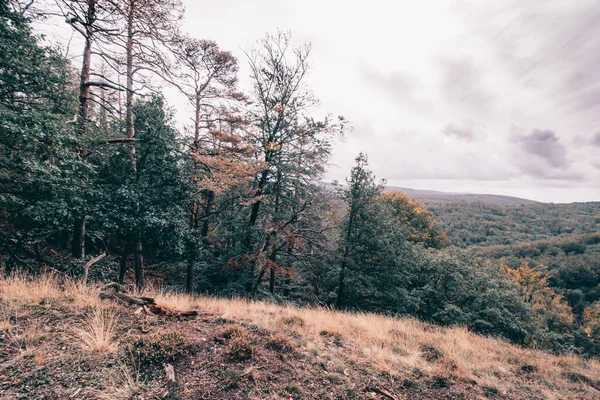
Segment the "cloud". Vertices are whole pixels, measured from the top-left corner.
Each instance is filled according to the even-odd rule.
[[[569,167],[570,163],[566,156],[567,153],[566,148],[560,141],[555,132],[551,130],[546,130],[534,129],[530,134],[517,136],[515,140],[525,152],[538,158],[545,161],[552,168],[566,169]]]
[[[597,131],[591,140],[590,141],[591,146],[600,147],[600,130],[598,133]]]
[[[448,123],[442,130],[442,132],[445,136],[458,138],[463,140],[470,141],[474,139],[476,135],[475,132],[475,125],[471,120],[467,120],[461,123]]]
[[[520,133],[513,135],[512,142],[514,147],[513,158],[514,163],[524,175],[528,175],[535,178],[550,180],[583,181],[584,175],[576,171],[571,171],[572,162],[567,156],[567,148],[553,130],[545,129],[535,129],[526,134]],[[513,132],[521,130],[513,127]]]

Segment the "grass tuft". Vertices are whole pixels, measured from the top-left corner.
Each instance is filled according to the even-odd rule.
[[[106,390],[102,392],[98,392],[96,396],[97,400],[130,400],[143,393],[143,384],[138,373],[132,371],[128,368],[124,366],[120,366],[117,370],[110,378],[110,387]]]
[[[81,347],[85,350],[98,353],[111,353],[117,350],[117,343],[114,339],[116,334],[117,324],[118,320],[114,312],[102,309],[101,307],[96,307],[93,312],[86,317],[81,327],[75,329],[75,335],[80,341]]]

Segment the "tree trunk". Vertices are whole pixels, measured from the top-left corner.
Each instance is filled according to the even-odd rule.
[[[261,268],[260,272],[253,288],[252,289],[252,295],[257,292],[258,289],[261,283],[266,272],[266,267],[262,267],[264,268]]]
[[[126,137],[131,138],[135,137],[134,125],[133,102],[133,73],[134,75],[133,66],[133,47],[134,25],[133,27],[134,19],[134,4],[133,0],[130,0],[129,3],[127,29],[126,52]],[[131,146],[130,151],[131,153],[131,149],[135,150]]]
[[[138,239],[136,246],[134,257],[135,273],[135,279],[136,287],[139,291],[143,290],[144,286],[144,267],[142,251],[143,249],[141,240]]]
[[[339,279],[338,290],[336,302],[336,308],[340,310],[343,309],[344,305],[344,299],[345,281],[344,282],[345,276],[345,271],[346,267],[345,262],[343,262],[341,268]]]
[[[188,261],[186,275],[186,293],[191,295],[194,291],[194,270],[195,258],[193,254],[190,254]]]
[[[129,0],[129,6],[127,18],[126,60],[126,136],[131,139],[135,137],[133,103],[134,89],[133,91],[134,73],[134,58],[133,54],[134,36],[134,13],[135,7],[134,0]],[[134,255],[135,275],[135,279],[136,287],[141,291],[144,287],[144,263],[143,256],[142,233],[138,226],[138,232]],[[137,176],[137,170],[134,145],[132,144],[129,149],[132,167],[132,173]],[[137,213],[139,213],[140,204],[136,201],[135,208]]]
[[[347,264],[347,258],[349,254],[349,248],[350,247],[346,246],[343,258],[341,265],[339,280],[337,297],[336,302],[336,308],[341,310],[345,306],[344,302],[345,288],[345,275]]]
[[[285,286],[283,295],[286,297],[287,297],[291,294],[290,293],[291,277],[288,275],[285,280],[284,286],[284,288]]]
[[[85,257],[85,242],[86,226],[85,215],[82,216],[75,219],[73,230],[73,237],[71,245],[71,250],[73,258],[82,259]]]
[[[118,283],[122,285],[124,282],[124,280],[127,268],[127,261],[128,255],[127,251],[124,250],[120,258],[119,268],[118,275]]]
[[[203,238],[206,238],[209,230],[209,221],[208,216],[212,207],[214,201],[214,197],[215,193],[213,191],[209,191],[207,195],[207,199],[204,212],[204,219],[201,234]]]
[[[252,204],[251,214],[249,221],[249,226],[253,227],[256,223],[261,203],[261,199]],[[265,169],[262,173],[259,181],[258,186],[256,193],[256,197],[262,195],[262,190],[267,181],[268,175],[268,169]]]
[[[106,253],[102,253],[102,254],[93,258],[86,263],[83,267],[83,277],[82,282],[84,286],[87,285],[87,282],[89,274],[89,270],[91,266],[102,259],[106,256]]]
[[[89,109],[90,87],[89,82],[91,70],[92,47],[93,41],[95,14],[95,1],[89,1],[88,5],[85,30],[85,40],[79,89],[78,128],[79,134],[85,136],[86,132],[89,115]],[[85,237],[86,225],[85,214],[76,217],[73,229],[73,238],[71,252],[73,257],[81,259],[85,258]],[[79,150],[81,156],[86,156],[88,152],[87,148],[83,148]]]
[[[275,269],[272,265],[270,268],[270,270],[269,289],[271,293],[274,293],[275,279]]]

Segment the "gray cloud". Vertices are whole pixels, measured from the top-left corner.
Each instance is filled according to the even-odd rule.
[[[448,124],[442,129],[442,133],[446,136],[451,137],[455,137],[463,140],[470,141],[475,138],[475,133],[474,124],[469,120],[459,124],[453,123]]]
[[[536,129],[527,135],[519,135],[514,139],[526,153],[537,157],[545,161],[550,168],[567,169],[570,165],[570,161],[566,158],[567,152],[566,147],[562,144],[554,131],[550,130],[544,130]]]
[[[597,131],[591,140],[590,141],[591,146],[600,147],[600,130],[598,133]]]
[[[536,129],[526,134],[517,134],[513,136],[512,143],[514,147],[513,156],[513,162],[523,175],[527,175],[538,179],[547,180],[567,181],[578,182],[585,180],[585,176],[579,172],[571,170],[572,163],[567,156],[567,148],[553,130],[547,130]],[[518,129],[513,127],[513,133]]]

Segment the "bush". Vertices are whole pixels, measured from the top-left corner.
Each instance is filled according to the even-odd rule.
[[[173,361],[177,353],[185,341],[186,334],[181,330],[169,330],[169,331],[142,336],[127,347],[127,350],[131,355],[135,363],[139,365],[140,369],[145,370],[160,366],[164,363],[169,363]]]
[[[246,336],[250,333],[243,327],[237,324],[228,324],[223,327],[220,332],[218,336],[223,339],[228,340],[240,336]]]
[[[234,336],[229,341],[227,350],[229,357],[233,360],[238,361],[242,361],[250,359],[254,353],[254,341],[252,336]]]
[[[295,351],[295,347],[292,341],[288,337],[281,335],[275,335],[269,339],[266,345],[267,348],[282,353],[292,353]]]

